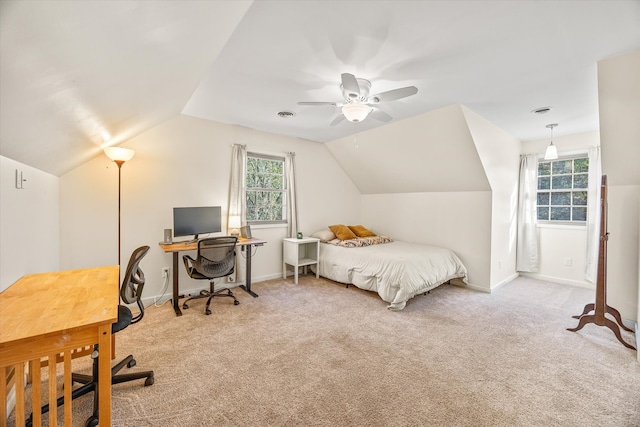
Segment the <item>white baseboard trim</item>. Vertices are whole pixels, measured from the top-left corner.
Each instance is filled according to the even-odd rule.
[[[542,275],[535,273],[531,273],[522,272],[520,275],[531,278],[541,280],[547,281],[560,284],[564,284],[572,286],[590,289],[595,289],[595,285],[589,282],[573,280],[569,279],[561,278],[553,276]]]
[[[492,292],[506,284],[519,277],[519,273],[516,272],[495,285],[491,287],[489,292]]]
[[[635,331],[636,347],[637,357],[637,361],[640,362],[640,318],[635,324],[635,328],[633,328]]]

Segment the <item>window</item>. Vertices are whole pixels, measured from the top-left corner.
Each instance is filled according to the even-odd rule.
[[[538,164],[537,219],[542,221],[585,224],[587,217],[588,171],[589,163],[589,157],[579,157],[575,158],[567,158],[550,161],[541,160]]]
[[[284,171],[284,158],[253,153],[247,153],[246,182],[246,187],[247,222],[251,224],[263,224],[286,223],[286,195]]]

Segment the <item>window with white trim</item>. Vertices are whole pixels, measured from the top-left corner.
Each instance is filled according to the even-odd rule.
[[[246,176],[246,219],[249,224],[275,224],[286,223],[286,198],[284,158],[254,153],[247,153]]]
[[[539,222],[555,223],[586,224],[587,216],[587,204],[589,159],[585,156],[570,158],[561,158],[552,161],[540,160],[538,164],[537,217]]]

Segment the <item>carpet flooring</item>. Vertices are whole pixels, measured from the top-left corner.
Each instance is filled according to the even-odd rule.
[[[228,297],[212,302],[212,316],[204,315],[204,299],[191,305],[182,317],[175,317],[170,304],[147,308],[144,320],[117,334],[117,360],[133,352],[140,370],[154,369],[156,384],[144,388],[141,381],[113,386],[113,426],[588,426],[640,426],[640,368],[635,351],[623,347],[608,329],[591,324],[576,333],[565,330],[578,324],[571,316],[580,313],[585,304],[593,301],[595,291],[521,277],[488,294],[445,284],[425,295],[412,298],[402,312],[391,312],[376,294],[306,275],[295,286],[292,279],[258,282],[252,288],[260,297],[253,298],[239,288],[234,291],[241,303],[236,307]],[[74,420],[81,426],[90,412],[91,396],[74,401]],[[89,362],[78,359],[73,366],[88,373]],[[623,332],[624,339],[634,344],[634,334]]]

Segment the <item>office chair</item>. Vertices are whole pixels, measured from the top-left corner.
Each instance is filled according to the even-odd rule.
[[[239,302],[228,287],[214,292],[214,279],[224,277],[233,274],[235,266],[235,248],[237,241],[237,237],[232,236],[209,238],[198,240],[197,258],[195,260],[188,255],[183,256],[184,265],[190,278],[210,281],[210,290],[203,290],[197,295],[189,298],[183,304],[183,309],[189,308],[187,303],[192,300],[204,298],[208,298],[206,305],[205,312],[209,316],[211,313],[210,306],[211,300],[215,297],[231,297],[234,301],[234,305],[239,305]]]
[[[145,282],[144,272],[139,268],[139,263],[149,250],[150,246],[143,246],[136,249],[131,255],[120,290],[120,298],[127,304],[136,303],[140,311],[135,317],[126,305],[118,305],[118,317],[116,322],[112,324],[112,333],[114,334],[126,328],[131,324],[139,322],[144,317],[144,306],[141,301],[141,297]],[[72,391],[72,400],[91,392],[94,391],[93,413],[86,422],[86,427],[94,427],[98,425],[98,419],[99,397],[97,392],[98,378],[98,345],[94,345],[94,350],[91,356],[93,360],[91,375],[72,373],[72,383],[79,383],[84,385]],[[145,378],[144,386],[151,386],[154,382],[154,371],[147,371],[119,374],[118,373],[126,365],[129,369],[137,364],[131,354],[111,368],[112,384],[116,384]],[[64,402],[64,396],[57,399],[57,406],[61,406]],[[42,413],[49,412],[49,404],[42,406]],[[28,419],[27,425],[31,426],[33,414]],[[104,357],[111,357],[107,353]]]

